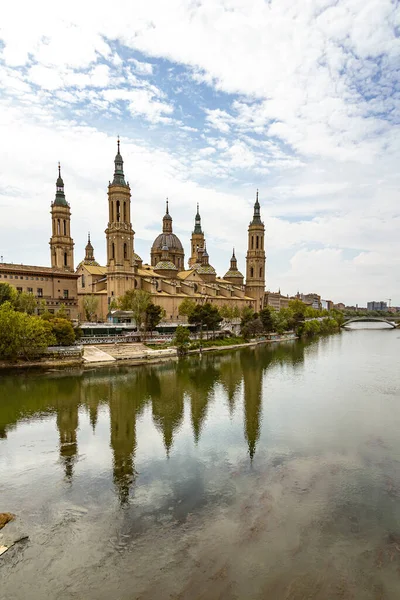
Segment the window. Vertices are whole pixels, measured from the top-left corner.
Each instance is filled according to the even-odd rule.
[[[252,278],[254,275],[254,271],[253,267],[250,267],[250,277]]]
[[[257,234],[256,239],[256,249],[260,248],[259,247],[259,237]]]
[[[254,247],[254,236],[252,236],[251,239],[251,249],[255,248]]]
[[[69,291],[67,290],[63,290],[63,297],[64,299],[68,299],[69,295]]]
[[[85,276],[86,275],[82,274],[81,279],[81,287],[84,288],[85,286]]]
[[[125,201],[123,206],[124,208],[123,214],[124,222],[126,222],[126,203]]]
[[[23,276],[20,276],[20,280],[23,280]]]
[[[63,223],[64,234],[66,237],[67,233],[67,230],[66,221],[64,218]]]
[[[37,296],[39,297],[43,297],[43,289],[41,288],[37,288]]]
[[[262,266],[259,271],[259,277],[262,278]]]
[[[16,288],[18,293],[22,293],[22,287],[18,287]]]
[[[57,234],[60,235],[60,219],[58,219],[57,222]]]
[[[68,259],[67,252],[64,252],[64,266],[68,266]]]
[[[115,259],[115,245],[116,244],[112,243],[111,250],[111,258],[114,259]]]
[[[29,293],[33,293],[33,288],[29,287],[27,289],[28,294]]]
[[[127,259],[127,245],[128,244],[124,243],[124,259]]]
[[[121,221],[120,220],[120,202],[118,199],[116,203],[117,218],[117,222]]]
[[[4,275],[4,278],[7,278],[7,275]]]

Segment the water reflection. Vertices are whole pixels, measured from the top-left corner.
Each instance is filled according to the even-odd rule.
[[[263,374],[272,365],[295,365],[304,360],[304,346],[294,343],[274,348],[250,348],[242,351],[207,355],[161,365],[136,368],[104,369],[96,371],[67,374],[25,375],[22,383],[12,376],[4,377],[2,383],[4,394],[0,407],[0,429],[2,439],[21,422],[27,419],[32,420],[55,414],[59,438],[59,454],[66,481],[72,481],[79,452],[78,448],[79,412],[83,409],[87,412],[93,432],[96,431],[99,409],[103,405],[109,408],[110,434],[110,444],[112,452],[113,479],[120,503],[124,505],[128,502],[132,485],[136,479],[135,456],[137,449],[136,423],[146,408],[150,407],[154,426],[161,433],[166,454],[168,458],[174,445],[174,439],[183,422],[186,400],[190,414],[190,420],[194,442],[198,444],[207,416],[208,411],[218,385],[224,390],[231,417],[235,410],[235,405],[242,392],[244,408],[244,432],[250,459],[254,457],[260,432],[261,407],[263,394]]]

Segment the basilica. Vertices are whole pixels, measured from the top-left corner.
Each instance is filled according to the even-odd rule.
[[[144,261],[135,251],[131,212],[131,189],[125,178],[122,156],[118,139],[113,179],[108,186],[108,221],[105,231],[106,238],[107,264],[103,267],[95,260],[95,252],[89,236],[85,251],[85,256],[74,270],[74,244],[71,234],[71,216],[70,205],[66,199],[60,165],[56,187],[56,195],[51,205],[52,231],[50,242],[51,267],[40,267],[4,264],[0,264],[0,281],[5,279],[21,291],[29,291],[44,301],[51,312],[56,312],[58,307],[63,304],[71,318],[85,320],[83,304],[85,296],[94,295],[97,299],[96,320],[105,321],[116,301],[129,289],[142,289],[150,292],[153,302],[165,310],[165,321],[170,322],[179,322],[179,306],[186,297],[200,303],[210,302],[219,307],[225,305],[236,306],[240,309],[248,305],[258,312],[268,301],[268,295],[265,291],[265,250],[264,246],[265,228],[260,215],[260,206],[257,192],[252,219],[248,227],[248,248],[246,258],[246,277],[239,271],[234,250],[227,271],[223,277],[218,276],[210,260],[198,205],[190,242],[190,255],[186,266],[184,248],[181,241],[173,231],[173,221],[167,200],[161,231],[152,244],[149,262]]]

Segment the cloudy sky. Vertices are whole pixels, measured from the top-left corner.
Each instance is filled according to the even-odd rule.
[[[363,305],[369,300],[392,300],[392,305],[400,305],[400,137],[399,133],[400,7],[396,0],[124,0],[114,3],[69,0],[65,5],[39,0],[32,2],[17,0],[0,7],[0,253],[6,262],[49,265],[50,203],[54,199],[57,162],[61,162],[67,198],[71,205],[76,264],[82,258],[89,229],[98,261],[104,264],[108,182],[112,177],[117,135],[121,135],[121,148],[132,193],[132,213],[136,251],[148,262],[151,242],[159,232],[167,195],[176,233],[181,237],[188,259],[190,234],[198,201],[211,261],[220,275],[226,271],[234,244],[242,272],[255,192],[258,187],[267,239],[267,289],[288,293],[316,291],[325,298]]]

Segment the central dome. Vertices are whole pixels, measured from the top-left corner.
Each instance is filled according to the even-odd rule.
[[[152,246],[152,250],[162,250],[163,246],[167,246],[170,251],[175,250],[183,251],[183,247],[178,237],[173,233],[160,233],[156,238]]]

